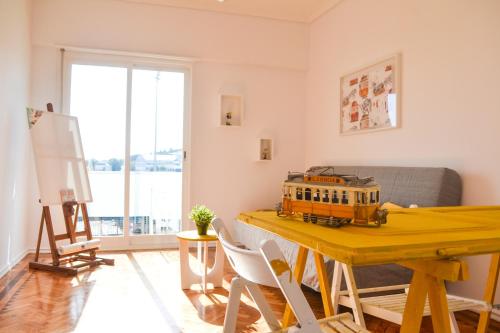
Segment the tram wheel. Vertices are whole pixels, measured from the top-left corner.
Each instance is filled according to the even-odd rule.
[[[333,227],[339,228],[341,227],[343,223],[342,224],[343,219],[336,219],[338,218],[334,219],[333,223],[332,224]]]
[[[303,215],[303,220],[304,222],[308,222],[309,220],[309,214],[305,213]]]
[[[346,224],[351,223],[352,219],[346,218],[344,218],[340,220],[341,225],[342,224]]]
[[[314,224],[318,223],[317,222],[317,216],[313,215],[311,215],[311,222]]]

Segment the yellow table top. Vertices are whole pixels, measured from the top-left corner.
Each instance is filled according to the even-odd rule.
[[[300,217],[278,217],[275,212],[267,211],[245,212],[240,214],[238,219],[242,221],[278,235],[282,237],[347,264],[355,265],[389,263],[415,259],[436,259],[454,256],[471,255],[500,252],[500,206],[482,207],[472,207],[463,206],[455,207],[390,209],[386,223],[379,228],[362,227],[347,225],[337,228],[332,228],[303,222]]]
[[[190,241],[197,241],[201,242],[214,241],[218,240],[217,236],[214,230],[209,230],[207,231],[207,235],[198,235],[198,234],[197,230],[193,230],[183,231],[176,234],[177,238]]]

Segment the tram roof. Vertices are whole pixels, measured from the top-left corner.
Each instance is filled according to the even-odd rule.
[[[284,184],[291,185],[296,185],[301,186],[303,187],[308,185],[310,186],[333,187],[347,188],[351,189],[356,188],[361,188],[365,189],[370,188],[375,188],[379,189],[381,187],[376,183],[372,182],[367,184],[342,184],[326,182],[316,182],[310,181],[298,180],[294,179],[296,180],[286,180],[285,179]]]

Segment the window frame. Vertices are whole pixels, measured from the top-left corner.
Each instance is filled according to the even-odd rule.
[[[124,192],[124,218],[123,235],[113,236],[98,236],[101,240],[101,249],[108,250],[147,249],[154,249],[170,247],[177,248],[178,244],[175,234],[141,235],[130,234],[130,156],[131,134],[132,93],[132,70],[154,70],[184,73],[184,106],[183,129],[183,147],[184,155],[182,171],[182,193],[181,230],[186,230],[189,226],[187,218],[190,205],[190,197],[191,151],[191,111],[192,89],[192,76],[193,66],[189,61],[170,60],[166,58],[158,58],[136,55],[131,56],[127,55],[108,54],[104,52],[65,51],[63,55],[61,79],[61,109],[63,114],[70,115],[71,89],[71,75],[72,65],[88,65],[127,68],[127,94],[125,122],[125,131]]]

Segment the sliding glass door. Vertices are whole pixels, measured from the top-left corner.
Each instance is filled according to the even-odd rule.
[[[65,110],[78,117],[94,202],[88,205],[93,235],[115,239],[110,248],[125,248],[129,245],[140,244],[140,247],[157,246],[182,229],[186,176],[185,172],[186,140],[187,79],[189,71],[183,68],[144,65],[131,61],[107,61],[94,56],[90,60],[86,57],[69,57],[65,73],[66,97]]]
[[[125,115],[127,96],[127,68],[73,64],[71,68],[71,102],[70,106],[71,114],[78,117],[87,166],[93,197],[93,203],[89,204],[89,216],[93,234],[97,236],[124,235],[124,170],[123,163],[125,159]]]
[[[132,72],[132,104],[131,127],[130,164],[130,195],[129,216],[130,226],[129,231],[131,235],[176,233],[181,230],[182,193],[183,127],[184,93],[184,73],[135,69]]]

